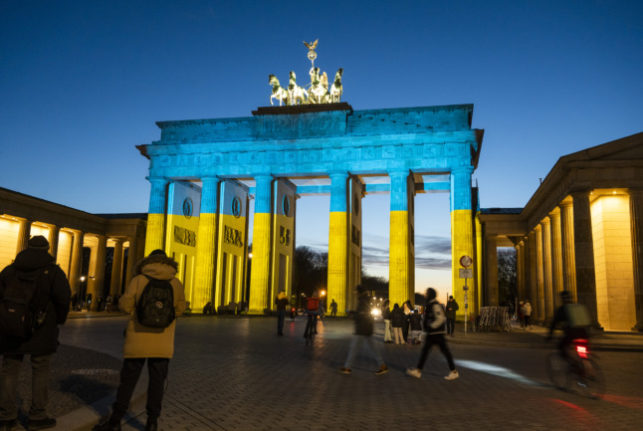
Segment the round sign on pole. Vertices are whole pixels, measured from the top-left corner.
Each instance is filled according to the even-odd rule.
[[[464,255],[460,258],[460,260],[459,261],[461,265],[462,266],[466,268],[467,268],[472,265],[473,261],[473,260],[470,256]]]

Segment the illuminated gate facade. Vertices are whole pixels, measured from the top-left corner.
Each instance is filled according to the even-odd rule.
[[[168,251],[182,264],[180,271],[192,309],[197,312],[208,302],[218,305],[243,301],[248,302],[250,312],[259,314],[272,308],[279,290],[290,294],[295,243],[296,198],[303,194],[330,194],[328,269],[328,301],[336,300],[339,314],[344,314],[355,306],[354,290],[361,278],[362,235],[362,197],[369,192],[390,192],[389,297],[392,304],[414,299],[414,195],[432,190],[450,192],[453,289],[457,300],[462,304],[464,297],[458,262],[461,256],[468,255],[478,262],[480,234],[476,232],[476,204],[472,195],[471,177],[479,156],[483,131],[471,128],[473,105],[459,105],[354,111],[346,102],[325,104],[259,108],[251,117],[160,122],[161,139],[138,148],[150,161],[149,179],[151,190],[145,254],[159,247]],[[244,288],[248,271],[248,230],[253,232],[249,296]],[[479,272],[475,264],[468,298],[478,297]],[[325,185],[296,185],[296,178],[326,178]],[[365,184],[362,178],[372,175],[389,177],[389,184]],[[255,200],[253,227],[248,225],[248,198]],[[433,175],[449,178],[443,181],[427,180]]]

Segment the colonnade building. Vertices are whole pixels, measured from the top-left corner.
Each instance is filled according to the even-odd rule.
[[[534,309],[533,317],[538,321],[550,321],[556,308],[560,303],[559,293],[564,290],[570,291],[574,299],[586,305],[598,327],[612,331],[643,331],[643,132],[561,157],[552,169],[524,208],[512,209],[503,208],[483,209],[479,216],[483,234],[484,301],[491,305],[498,305],[498,280],[497,247],[508,246],[515,248],[517,265],[517,291],[519,299],[529,299]]]
[[[17,253],[26,248],[28,239],[33,236],[42,235],[48,239],[50,246],[49,252],[67,276],[73,293],[81,297],[91,294],[93,299],[91,308],[96,309],[100,297],[117,296],[122,293],[127,282],[133,277],[137,262],[143,257],[146,222],[146,214],[92,214],[0,187],[0,268],[4,268],[14,260]]]

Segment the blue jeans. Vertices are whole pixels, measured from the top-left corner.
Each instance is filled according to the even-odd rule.
[[[360,335],[354,334],[352,338],[350,347],[348,355],[345,363],[343,368],[351,368],[354,358],[357,352],[361,348],[361,344],[365,346],[367,351],[370,355],[377,363],[377,365],[381,367],[385,364],[378,350],[373,341],[372,336]]]

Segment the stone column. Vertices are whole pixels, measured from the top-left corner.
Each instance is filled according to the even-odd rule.
[[[123,262],[123,241],[120,239],[114,239],[114,250],[112,266],[110,286],[109,294],[113,297],[121,293],[122,272]]]
[[[80,294],[80,286],[81,284],[80,279],[82,266],[83,246],[83,233],[79,231],[73,231],[72,249],[71,256],[71,262],[69,275],[69,279],[72,295],[77,293]]]
[[[521,240],[515,247],[516,253],[517,291],[517,295],[519,300],[523,299],[525,295],[525,241]]]
[[[145,256],[149,255],[154,249],[164,249],[165,222],[168,178],[148,178],[151,184],[150,200],[147,223],[147,228],[145,244]]]
[[[546,312],[545,295],[545,282],[544,259],[542,228],[542,227],[540,224],[535,227],[536,235],[536,245],[537,253],[536,257],[537,285],[537,297],[531,305],[535,305],[535,313],[531,316],[542,323],[545,319]]]
[[[125,280],[126,286],[136,274],[135,274],[137,262],[137,247],[136,236],[134,237],[128,237],[127,240],[129,246],[127,251],[128,255],[126,269],[126,275]]]
[[[348,265],[349,238],[348,213],[348,172],[343,172],[330,173],[331,185],[331,192],[329,222],[328,274],[327,279],[327,297],[337,300],[338,315],[345,315],[347,311]]]
[[[26,249],[28,244],[28,241],[30,237],[30,233],[32,221],[25,219],[21,219],[19,223],[19,228],[18,241],[16,249],[16,254]]]
[[[51,225],[49,230],[48,239],[49,245],[50,243],[49,249],[49,253],[56,259],[57,255],[59,235],[60,227],[55,225]]]
[[[630,199],[630,217],[633,257],[634,279],[634,292],[637,323],[633,329],[639,331],[643,331],[643,189],[629,189]]]
[[[554,311],[553,279],[552,261],[551,222],[549,216],[547,216],[541,221],[543,240],[543,258],[545,306],[545,319],[548,321],[553,319]]]
[[[589,198],[589,191],[580,191],[571,193],[573,200],[573,217],[575,253],[576,284],[577,288],[578,302],[584,304],[587,308],[593,320],[598,327],[595,274],[593,244],[593,240],[590,205]]]
[[[451,208],[452,270],[452,280],[453,296],[459,304],[464,304],[465,293],[463,289],[464,285],[464,280],[459,278],[459,271],[460,267],[459,260],[464,255],[474,257],[473,217],[472,204],[471,175],[473,171],[473,167],[469,166],[461,166],[453,169],[450,177],[451,189],[450,210]],[[465,309],[461,306],[457,313],[457,318],[463,318]],[[475,273],[476,269],[474,264],[471,268]]]
[[[98,241],[96,252],[96,256],[94,272],[94,292],[92,304],[91,306],[92,310],[96,310],[98,305],[98,299],[104,296],[104,279],[105,269],[106,247],[107,238],[103,235],[97,235]]]
[[[409,219],[409,190],[408,186],[409,170],[389,172],[391,186],[390,203],[389,260],[389,299],[392,304],[401,304],[410,299],[414,303],[414,298],[410,293],[415,290],[412,285],[414,264],[411,252],[411,246],[413,231]]]
[[[198,229],[197,241],[195,283],[192,303],[195,310],[202,310],[204,305],[211,300],[214,304],[214,284],[217,232],[217,200],[218,178],[214,177],[203,177],[202,181],[200,217]]]
[[[499,299],[498,296],[498,272],[497,249],[497,241],[495,236],[489,236],[485,238],[485,254],[486,258],[485,260],[486,284],[485,288],[486,292],[486,301],[488,306],[498,306]]]
[[[552,261],[553,281],[554,303],[554,307],[561,305],[560,296],[559,294],[564,290],[563,267],[562,246],[561,219],[560,208],[555,208],[553,212],[550,214],[551,222]]]
[[[538,306],[538,275],[537,254],[538,256],[537,247],[537,238],[536,231],[532,230],[528,235],[528,243],[529,279],[528,298],[534,311],[532,314],[532,318],[536,317],[535,311]]]
[[[270,288],[271,240],[272,238],[272,183],[273,177],[270,175],[255,175],[256,186],[255,209],[253,231],[252,256],[251,279],[249,308],[249,312],[253,314],[263,314],[264,309],[268,308],[268,299]]]
[[[560,203],[561,219],[561,232],[562,254],[563,289],[570,292],[574,301],[577,301],[576,277],[575,262],[575,244],[574,237],[573,214],[573,206],[571,200]]]

